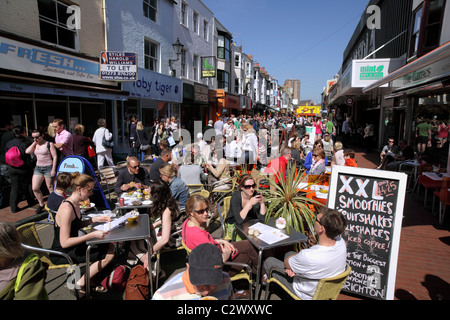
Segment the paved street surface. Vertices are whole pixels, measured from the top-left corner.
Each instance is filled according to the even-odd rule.
[[[423,208],[423,194],[417,200],[408,193],[406,197],[397,270],[395,300],[450,300],[450,234],[449,230],[450,222],[449,213],[445,219],[443,225],[439,226],[437,219],[431,212],[432,207]],[[60,271],[48,271],[47,288],[51,300],[71,300],[75,299],[64,286],[66,281],[65,270]],[[185,254],[182,249],[162,254],[162,264],[165,274],[162,281],[172,274],[181,271],[185,266]],[[34,213],[35,208],[26,208],[12,215],[9,207],[0,210],[0,221],[8,221],[22,223],[33,219],[46,221],[46,216],[41,214],[38,218]],[[357,152],[356,157],[359,167],[374,168],[378,163],[378,154],[371,154],[367,155],[363,152]],[[40,226],[39,232],[44,246],[50,247],[53,235],[52,226]],[[115,299],[122,299],[122,293],[109,292],[101,294],[95,294],[94,299],[98,300]],[[337,300],[366,300],[368,299],[352,295],[342,292]],[[271,297],[271,299],[283,299],[282,294],[277,291]],[[431,192],[429,192],[428,204],[431,206]],[[27,204],[23,201],[22,206]]]

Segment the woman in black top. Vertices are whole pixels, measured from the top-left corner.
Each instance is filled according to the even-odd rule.
[[[251,176],[247,174],[242,177],[239,186],[238,190],[233,193],[230,202],[230,208],[227,214],[226,220],[228,233],[232,232],[235,223],[240,224],[246,221],[256,219],[264,222],[266,211],[263,195],[255,191],[257,185]]]
[[[77,235],[79,230],[95,222],[106,222],[111,220],[108,216],[101,216],[81,221],[80,202],[88,199],[93,192],[94,186],[94,180],[91,176],[76,172],[72,174],[72,195],[62,202],[58,210],[55,218],[54,231],[55,231],[52,249],[58,251],[67,253],[73,260],[77,264],[86,262],[86,241],[93,239],[103,239],[107,232],[96,230],[81,236]],[[105,244],[93,247],[90,253],[90,261],[94,261],[90,266],[90,280],[100,271],[114,259],[114,244]],[[85,278],[84,275],[76,282],[80,287],[80,293],[82,296],[85,286]],[[63,258],[51,255],[50,257],[53,263],[58,264],[68,262]]]

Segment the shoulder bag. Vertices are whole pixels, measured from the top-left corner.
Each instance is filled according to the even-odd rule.
[[[140,145],[139,149],[141,150],[139,151],[145,151],[151,146],[148,144],[144,145],[142,144],[140,139],[139,132],[136,131],[136,134],[138,138]]]
[[[102,139],[102,143],[103,147],[108,148],[112,148],[114,147],[114,143],[112,139],[111,140],[107,140],[105,137],[106,127],[104,130],[104,134]]]

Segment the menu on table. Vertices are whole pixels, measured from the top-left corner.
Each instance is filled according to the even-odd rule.
[[[289,236],[285,234],[280,230],[264,224],[259,222],[249,227],[251,228],[258,231],[260,234],[256,237],[259,239],[269,244],[272,244],[285,239],[289,238]]]

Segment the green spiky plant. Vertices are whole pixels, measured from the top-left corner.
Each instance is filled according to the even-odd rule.
[[[286,225],[298,231],[308,235],[312,243],[316,243],[316,236],[314,231],[314,227],[317,208],[322,204],[312,199],[307,197],[305,192],[300,192],[298,187],[301,182],[307,182],[308,178],[304,168],[299,169],[297,173],[295,164],[287,168],[288,174],[284,180],[281,172],[276,172],[280,185],[276,184],[274,180],[269,179],[269,184],[273,187],[264,193],[267,211],[266,216],[266,223],[271,216],[277,219],[281,217],[286,220]],[[311,207],[315,208],[312,211]]]

